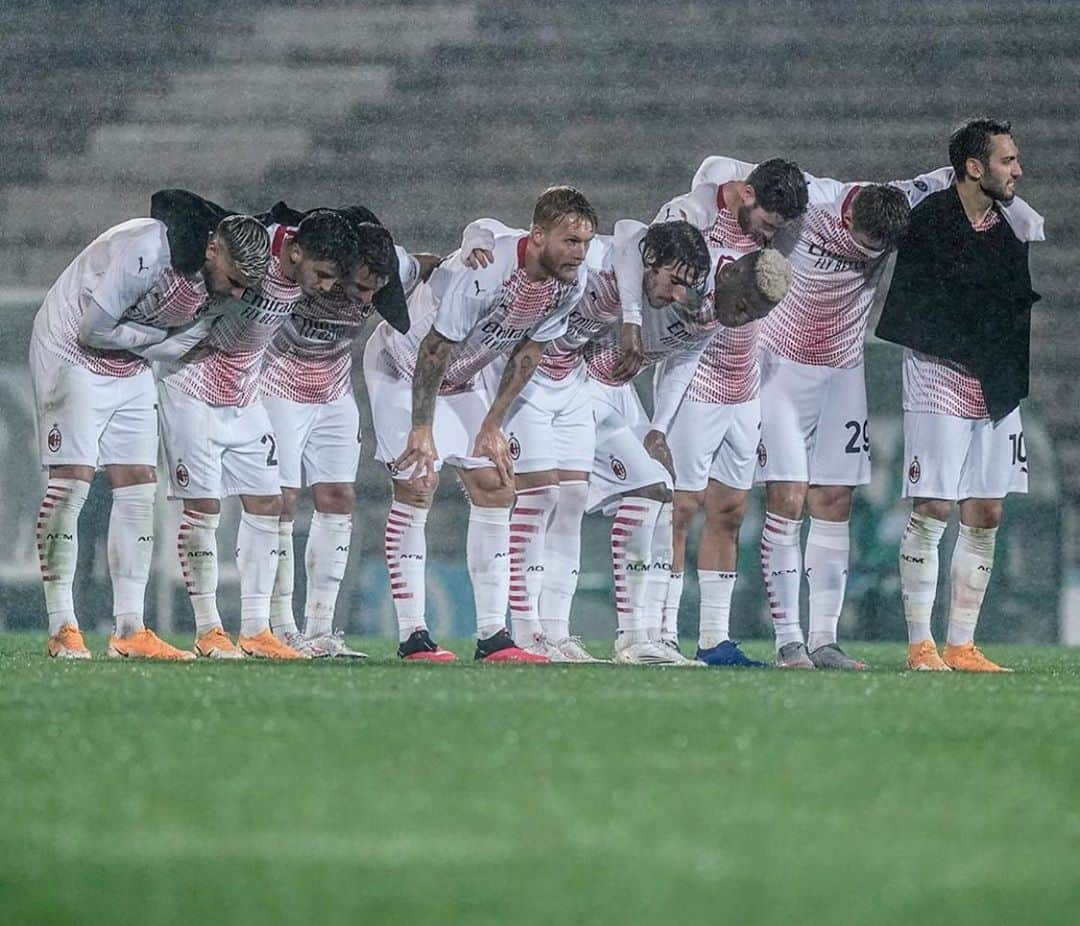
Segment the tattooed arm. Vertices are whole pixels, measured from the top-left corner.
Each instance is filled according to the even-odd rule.
[[[432,328],[420,344],[414,371],[412,387],[412,425],[405,449],[393,464],[400,471],[416,466],[410,479],[424,481],[433,476],[438,455],[433,436],[433,422],[435,402],[447,368],[454,343],[445,338]]]
[[[502,423],[509,408],[533,375],[539,363],[545,344],[527,338],[520,341],[508,359],[495,396],[477,435],[472,456],[486,456],[492,460],[503,484],[510,485],[513,481],[513,466],[506,437],[502,430]]]

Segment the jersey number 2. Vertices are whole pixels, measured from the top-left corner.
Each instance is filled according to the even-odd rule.
[[[852,420],[845,423],[845,428],[851,430],[851,436],[845,447],[845,452],[851,454],[856,454],[862,452],[869,452],[870,448],[870,440],[868,430],[868,419],[861,423],[855,420]]]
[[[270,467],[278,465],[278,461],[275,455],[276,451],[276,444],[274,436],[270,434],[264,434],[260,441],[264,445],[269,444],[266,460],[266,466]]]

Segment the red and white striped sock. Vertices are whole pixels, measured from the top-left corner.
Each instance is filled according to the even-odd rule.
[[[545,541],[547,529],[559,497],[559,485],[545,485],[518,492],[510,518],[510,584],[509,601],[512,635],[518,646],[527,646],[543,633],[539,618],[538,606],[545,575]]]
[[[800,537],[802,520],[792,520],[767,512],[763,526],[760,548],[762,571],[771,613],[777,651],[787,643],[804,641],[799,617],[799,596],[802,572]]]
[[[646,612],[648,582],[653,534],[662,502],[638,497],[626,497],[621,500],[615,515],[611,531],[611,544],[616,608],[620,640],[627,644],[648,641],[648,620]]]
[[[384,537],[384,549],[390,581],[392,599],[397,619],[399,642],[404,642],[414,631],[427,629],[425,617],[426,599],[426,522],[429,509],[416,507],[394,500],[389,510]]]
[[[73,605],[73,585],[78,553],[78,518],[89,492],[90,484],[81,480],[51,478],[38,513],[36,528],[36,540],[48,618],[50,635],[55,635],[66,624],[78,626]]]

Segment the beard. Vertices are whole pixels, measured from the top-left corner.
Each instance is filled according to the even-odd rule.
[[[995,180],[984,177],[979,180],[979,188],[989,197],[996,202],[1009,203],[1015,198],[1015,192],[1008,190],[1006,184],[1008,182],[1000,183]]]

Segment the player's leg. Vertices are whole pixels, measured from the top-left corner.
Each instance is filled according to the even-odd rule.
[[[995,424],[986,419],[976,423],[971,448],[961,477],[960,526],[950,565],[951,595],[946,644],[942,659],[954,670],[982,672],[1008,671],[987,659],[975,645],[974,638],[977,623],[993,568],[997,533],[1002,517],[1004,496],[1012,492],[1027,492],[1027,459],[1019,408]]]
[[[661,639],[678,639],[678,618],[685,577],[687,540],[695,518],[704,505],[705,495],[704,490],[698,491],[680,490],[679,485],[679,463],[676,461],[676,487],[673,494],[672,511],[672,551],[670,576],[662,614]],[[699,563],[699,584],[701,579]]]

